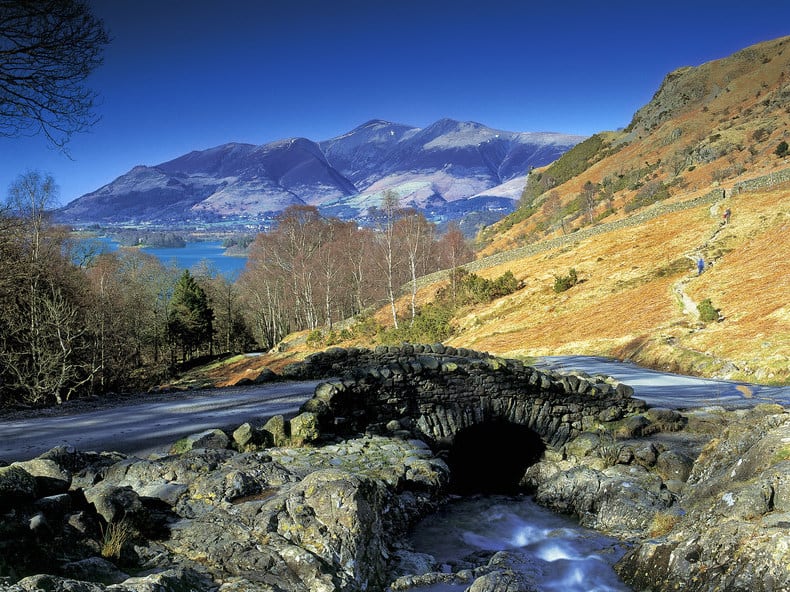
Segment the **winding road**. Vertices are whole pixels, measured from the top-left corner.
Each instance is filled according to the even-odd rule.
[[[125,402],[99,402],[87,409],[81,405],[52,410],[47,414],[28,412],[23,417],[13,416],[0,419],[0,458],[6,462],[31,459],[56,446],[67,445],[80,450],[113,451],[143,456],[167,450],[171,444],[184,436],[212,428],[233,429],[245,422],[260,424],[273,415],[293,416],[304,401],[310,398],[321,380],[294,382],[278,382],[261,385],[206,390],[166,395],[140,395],[140,401]],[[730,409],[751,407],[759,403],[770,402],[790,407],[790,387],[773,387],[728,381],[704,379],[649,370],[633,364],[606,358],[583,356],[542,357],[535,365],[540,368],[563,371],[581,370],[591,374],[609,375],[633,387],[636,396],[651,405],[680,409],[719,406]]]
[[[144,456],[151,453],[166,451],[172,443],[185,436],[211,428],[232,429],[248,421],[261,425],[269,417],[276,415],[293,416],[302,404],[313,395],[316,386],[320,381],[278,382],[252,386],[199,390],[164,397],[141,395],[141,402],[105,406],[100,404],[93,409],[65,408],[55,415],[35,415],[31,413],[22,418],[0,419],[0,459],[7,462],[31,459],[56,446],[67,445],[80,450],[115,451]]]

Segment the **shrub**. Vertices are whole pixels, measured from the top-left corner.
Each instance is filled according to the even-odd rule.
[[[781,141],[776,148],[775,153],[778,157],[783,158],[787,156],[789,147],[787,141]]]
[[[435,297],[437,302],[459,306],[485,303],[514,292],[520,288],[521,284],[509,270],[494,280],[489,280],[481,277],[462,268],[457,268],[451,271],[451,280],[455,285],[455,294],[452,293],[452,286],[440,289]]]
[[[323,340],[323,335],[321,330],[316,329],[310,332],[306,338],[306,341],[309,346],[316,346],[321,344]]]
[[[753,131],[751,136],[753,141],[758,142],[758,143],[766,139],[770,136],[771,130],[764,127],[760,127]]]
[[[706,323],[720,320],[719,319],[719,310],[714,307],[710,299],[708,298],[698,303],[697,308],[700,320]]]
[[[627,212],[652,204],[665,199],[669,197],[669,191],[662,181],[658,180],[653,180],[641,187],[632,200],[625,205],[624,210]]]
[[[406,320],[402,321],[397,329],[393,327],[385,330],[380,335],[380,342],[391,344],[404,342],[417,343],[430,343],[443,341],[453,335],[454,329],[451,323],[454,312],[453,307],[443,304],[431,303],[421,307],[414,319],[410,321]]]
[[[555,280],[553,288],[556,293],[560,293],[566,291],[578,283],[578,277],[575,269],[571,268],[567,276],[555,276]]]

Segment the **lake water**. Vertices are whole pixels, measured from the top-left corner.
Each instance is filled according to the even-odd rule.
[[[230,280],[235,280],[244,268],[246,264],[247,258],[238,256],[229,256],[224,254],[224,249],[221,241],[188,242],[185,247],[175,248],[142,247],[141,251],[155,256],[167,265],[172,264],[181,269],[193,270],[204,260],[211,267]],[[103,249],[113,251],[119,248],[119,243],[105,237],[91,240],[100,242]]]

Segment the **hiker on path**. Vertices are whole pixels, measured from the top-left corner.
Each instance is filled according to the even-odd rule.
[[[702,274],[705,266],[704,260],[700,255],[697,260],[697,264],[698,276]]]
[[[729,223],[731,212],[730,208],[727,208],[724,213],[723,216],[723,224],[726,225]]]

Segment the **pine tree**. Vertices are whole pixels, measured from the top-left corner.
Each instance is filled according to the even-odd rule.
[[[177,282],[171,299],[168,317],[168,329],[172,343],[176,346],[180,346],[183,362],[188,359],[205,344],[211,345],[213,334],[213,321],[214,313],[208,302],[206,294],[187,269],[185,270]]]

